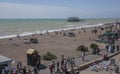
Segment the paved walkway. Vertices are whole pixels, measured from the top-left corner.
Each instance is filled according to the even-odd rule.
[[[85,58],[85,60],[88,60],[86,61],[82,61],[82,58],[79,58],[75,59],[75,62],[77,66],[81,65],[89,61],[91,61],[99,58],[103,56],[98,55],[94,55],[90,54],[91,55],[87,55]],[[48,69],[41,70],[40,73],[41,74],[50,74],[49,71],[49,67],[46,68]],[[100,52],[103,54],[106,52],[104,51]]]
[[[86,55],[85,58],[86,61],[82,61],[82,58],[76,58],[75,61],[76,65],[78,66],[83,64],[89,61],[92,61],[101,57],[103,57],[101,55],[97,55],[89,54],[90,55]],[[41,70],[40,73],[41,74],[50,74],[49,69],[49,67],[46,68],[48,69]],[[99,53],[104,54],[106,53],[106,50],[104,50]],[[120,39],[118,42],[115,43],[118,44],[120,43]],[[120,46],[120,45],[119,44],[119,46]],[[110,53],[109,52],[109,54],[110,54]],[[113,52],[113,54],[114,54],[114,53]]]

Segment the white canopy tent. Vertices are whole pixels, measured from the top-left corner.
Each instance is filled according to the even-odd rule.
[[[12,61],[10,58],[0,55],[0,65],[11,63]]]
[[[11,70],[11,67],[12,59],[9,58],[4,56],[0,55],[0,67],[5,67],[3,66],[6,65],[7,65],[9,70]],[[1,69],[3,68],[0,68]],[[3,70],[0,70],[1,71]]]

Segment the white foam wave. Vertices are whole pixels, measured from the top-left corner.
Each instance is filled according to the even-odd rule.
[[[0,39],[9,38],[16,37],[16,35],[8,35],[4,36],[0,36]]]
[[[49,32],[53,32],[57,31],[66,30],[76,29],[85,28],[92,27],[101,26],[105,24],[99,24],[89,25],[85,25],[83,24],[82,26],[68,25],[67,24],[67,28],[62,29],[48,30],[40,31],[38,30],[34,32],[25,32],[21,34],[18,35],[22,36],[23,36],[35,34],[43,34],[47,32],[48,31]],[[0,39],[9,38],[16,37],[17,35],[18,34],[16,34],[12,35],[0,36]]]

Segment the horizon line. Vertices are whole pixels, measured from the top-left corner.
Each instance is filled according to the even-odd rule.
[[[24,17],[26,18],[0,18],[1,19],[68,19],[70,17],[66,18],[28,18]],[[94,17],[96,18],[82,18],[78,17],[78,18],[83,19],[120,19],[120,18],[116,17],[106,18],[102,18],[96,17],[98,18]]]

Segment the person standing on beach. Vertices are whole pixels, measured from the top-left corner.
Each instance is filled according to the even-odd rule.
[[[61,51],[61,59],[63,60],[64,59],[64,55]]]
[[[46,34],[49,35],[49,31],[47,29]]]
[[[54,61],[52,62],[54,73],[55,71],[55,62]]]
[[[109,50],[109,45],[106,45],[106,52],[110,51]]]
[[[118,52],[119,50],[119,45],[116,46],[117,50]]]
[[[18,33],[16,37],[19,39],[20,39],[20,35]]]
[[[17,63],[17,68],[20,73],[20,66],[18,61]]]
[[[82,57],[82,61],[86,60],[85,59],[85,52],[82,52],[81,57]]]
[[[72,60],[74,68],[76,66],[75,59],[73,56]]]
[[[100,54],[100,49],[99,47],[96,51],[99,56]]]

